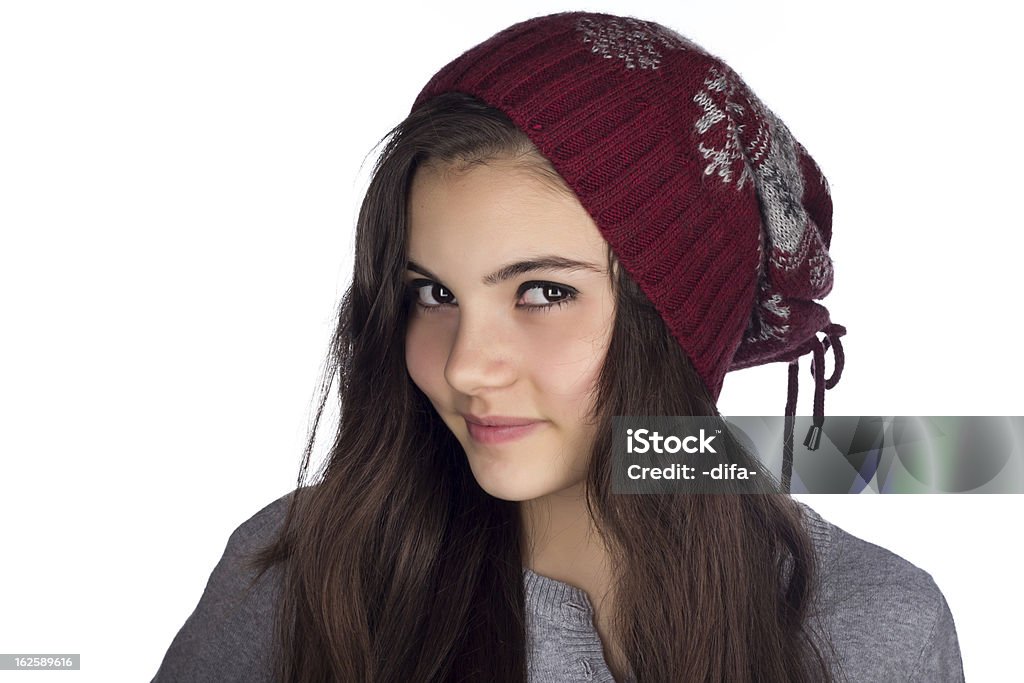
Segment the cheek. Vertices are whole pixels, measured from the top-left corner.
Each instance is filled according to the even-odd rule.
[[[413,381],[428,397],[432,397],[438,393],[444,381],[443,375],[448,352],[441,335],[430,333],[428,329],[417,320],[410,320],[405,337],[405,355],[408,372]]]
[[[584,315],[565,317],[561,324],[546,330],[536,341],[531,366],[543,394],[550,398],[549,407],[556,408],[561,401],[565,410],[575,417],[581,417],[589,408],[591,394],[601,371],[610,338],[610,329],[604,318],[593,311],[586,311]]]

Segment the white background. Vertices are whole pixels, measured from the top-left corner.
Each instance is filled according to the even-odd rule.
[[[1007,3],[777,2],[519,2],[507,8],[481,3],[322,3],[294,2],[15,2],[0,4],[0,531],[0,653],[82,653],[80,673],[0,673],[0,680],[142,681],[151,679],[172,639],[194,608],[232,530],[266,504],[293,488],[336,302],[349,280],[355,214],[380,137],[404,116],[427,79],[449,60],[513,22],[564,9],[590,9],[653,19],[677,30],[728,62],[810,151],[830,180],[833,195],[835,287],[824,303],[845,327],[846,373],[826,398],[826,415],[1023,415],[1020,303],[1020,109],[1018,26]],[[805,496],[822,515],[854,534],[885,546],[933,574],[956,618],[968,681],[1001,681],[1019,678],[1022,496]],[[780,363],[729,375],[719,406],[725,414],[781,414],[785,402],[786,367]],[[810,414],[813,387],[804,357],[798,414]]]

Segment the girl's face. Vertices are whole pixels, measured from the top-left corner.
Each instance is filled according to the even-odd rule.
[[[578,199],[555,191],[529,172],[506,161],[496,161],[461,174],[447,174],[422,166],[413,178],[409,198],[409,269],[405,275],[411,295],[406,348],[407,371],[463,446],[476,481],[489,494],[508,501],[529,501],[576,486],[584,479],[595,427],[584,422],[610,339],[614,317],[614,297],[607,271],[607,244]],[[477,427],[471,420],[492,417],[518,418],[535,424],[520,428]]]

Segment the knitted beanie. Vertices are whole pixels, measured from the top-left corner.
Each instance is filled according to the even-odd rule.
[[[823,420],[824,389],[833,387],[842,375],[843,355],[839,340],[846,328],[830,322],[828,309],[813,301],[829,293],[834,279],[830,254],[832,206],[827,180],[806,150],[728,65],[678,33],[652,21],[592,12],[561,12],[517,23],[464,52],[434,75],[416,98],[413,111],[435,95],[458,90],[506,113],[552,164],[591,216],[620,263],[653,304],[717,402],[727,371],[780,361],[789,362],[785,479],[788,488],[799,357],[812,352],[815,387],[814,421],[804,445],[816,449]],[[832,377],[824,379],[824,352],[832,346],[836,365]]]

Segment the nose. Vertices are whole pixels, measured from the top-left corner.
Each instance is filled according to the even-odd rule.
[[[510,333],[496,317],[480,312],[468,316],[464,310],[460,310],[459,321],[445,367],[444,376],[451,387],[460,393],[474,395],[490,389],[506,387],[515,382],[518,372],[516,359],[513,352],[514,345],[509,338]]]

